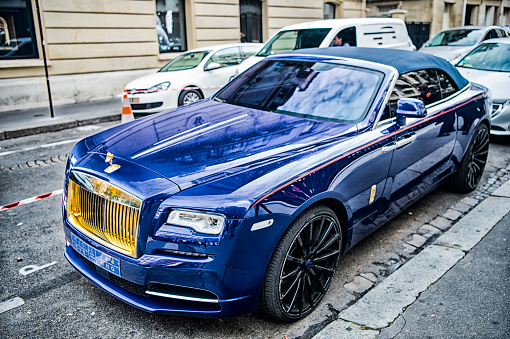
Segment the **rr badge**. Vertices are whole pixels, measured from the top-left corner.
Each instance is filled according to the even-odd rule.
[[[120,168],[120,165],[113,164],[112,161],[112,160],[114,156],[113,154],[108,152],[105,161],[105,163],[110,163],[110,166],[105,169],[104,171],[107,173],[111,173],[115,171]]]

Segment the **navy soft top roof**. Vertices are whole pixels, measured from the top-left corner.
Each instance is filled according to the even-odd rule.
[[[394,67],[401,74],[421,69],[440,69],[446,72],[456,84],[459,89],[467,85],[468,81],[461,75],[453,65],[444,59],[420,52],[379,48],[349,47],[331,47],[327,48],[315,48],[295,50],[284,54],[301,54],[323,56],[341,57],[358,59],[388,65]]]

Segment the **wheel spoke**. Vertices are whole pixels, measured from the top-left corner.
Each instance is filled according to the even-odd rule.
[[[322,244],[326,239],[330,232],[333,227],[333,222],[330,221],[328,226],[326,230],[321,238],[321,239],[317,245],[317,248],[321,247]]]
[[[339,237],[338,233],[337,235],[336,233],[335,236],[334,236],[325,244],[320,249],[315,252],[318,253],[319,253],[325,250],[330,247],[330,246],[334,244],[334,243]]]
[[[292,271],[286,274],[281,277],[282,282],[287,279],[299,273],[301,269],[297,268]]]
[[[283,299],[293,290],[295,285],[300,281],[300,275],[297,275],[296,277],[284,293],[282,293],[282,299]]]
[[[324,271],[331,273],[334,273],[335,271],[335,269],[332,269],[317,265],[314,265],[313,268],[316,269]]]
[[[317,229],[313,237],[312,245],[311,247],[313,252],[316,248],[317,248],[319,244],[318,245],[319,238],[322,232],[326,218],[324,216],[321,220],[318,230]]]
[[[335,251],[330,252],[322,255],[322,256],[314,258],[314,262],[321,261],[331,258],[331,257],[339,254],[339,250],[335,250]]]
[[[287,312],[291,312],[290,311],[295,303],[298,295],[299,289],[300,284],[301,286],[301,281],[302,281],[301,277],[298,277],[297,283],[298,281],[298,285],[295,289],[295,291],[292,299],[290,303],[288,309],[287,307]]]
[[[313,268],[309,270],[311,279],[313,284],[317,287],[322,294],[323,294],[326,292],[325,288],[317,275],[313,269]]]

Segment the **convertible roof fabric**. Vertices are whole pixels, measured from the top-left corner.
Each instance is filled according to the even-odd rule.
[[[458,71],[451,63],[442,58],[420,52],[391,49],[379,48],[351,47],[331,47],[327,48],[316,48],[295,50],[284,54],[295,54],[340,57],[358,59],[388,65],[394,67],[401,74],[421,69],[440,69],[446,72],[456,84],[459,89],[464,87],[469,83]]]

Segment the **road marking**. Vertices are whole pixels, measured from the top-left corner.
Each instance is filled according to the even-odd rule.
[[[24,305],[24,301],[23,299],[19,297],[15,297],[15,298],[8,300],[4,302],[0,303],[0,314],[10,310],[17,307]]]
[[[73,139],[60,141],[47,144],[39,146],[31,147],[19,150],[15,150],[2,152],[1,151],[0,156],[3,156],[11,154],[24,152],[34,150],[41,148],[47,148],[55,146],[67,144],[72,143],[76,143],[82,139],[83,138],[79,138],[77,139]]]
[[[51,266],[56,264],[58,262],[52,262],[41,266],[33,265],[29,265],[22,267],[19,271],[19,273],[25,276],[27,275],[43,269]]]
[[[64,189],[60,189],[60,190],[55,191],[41,195],[23,200],[13,203],[5,205],[0,207],[0,211],[10,209],[19,206],[34,202],[40,200],[53,196],[62,194]]]

